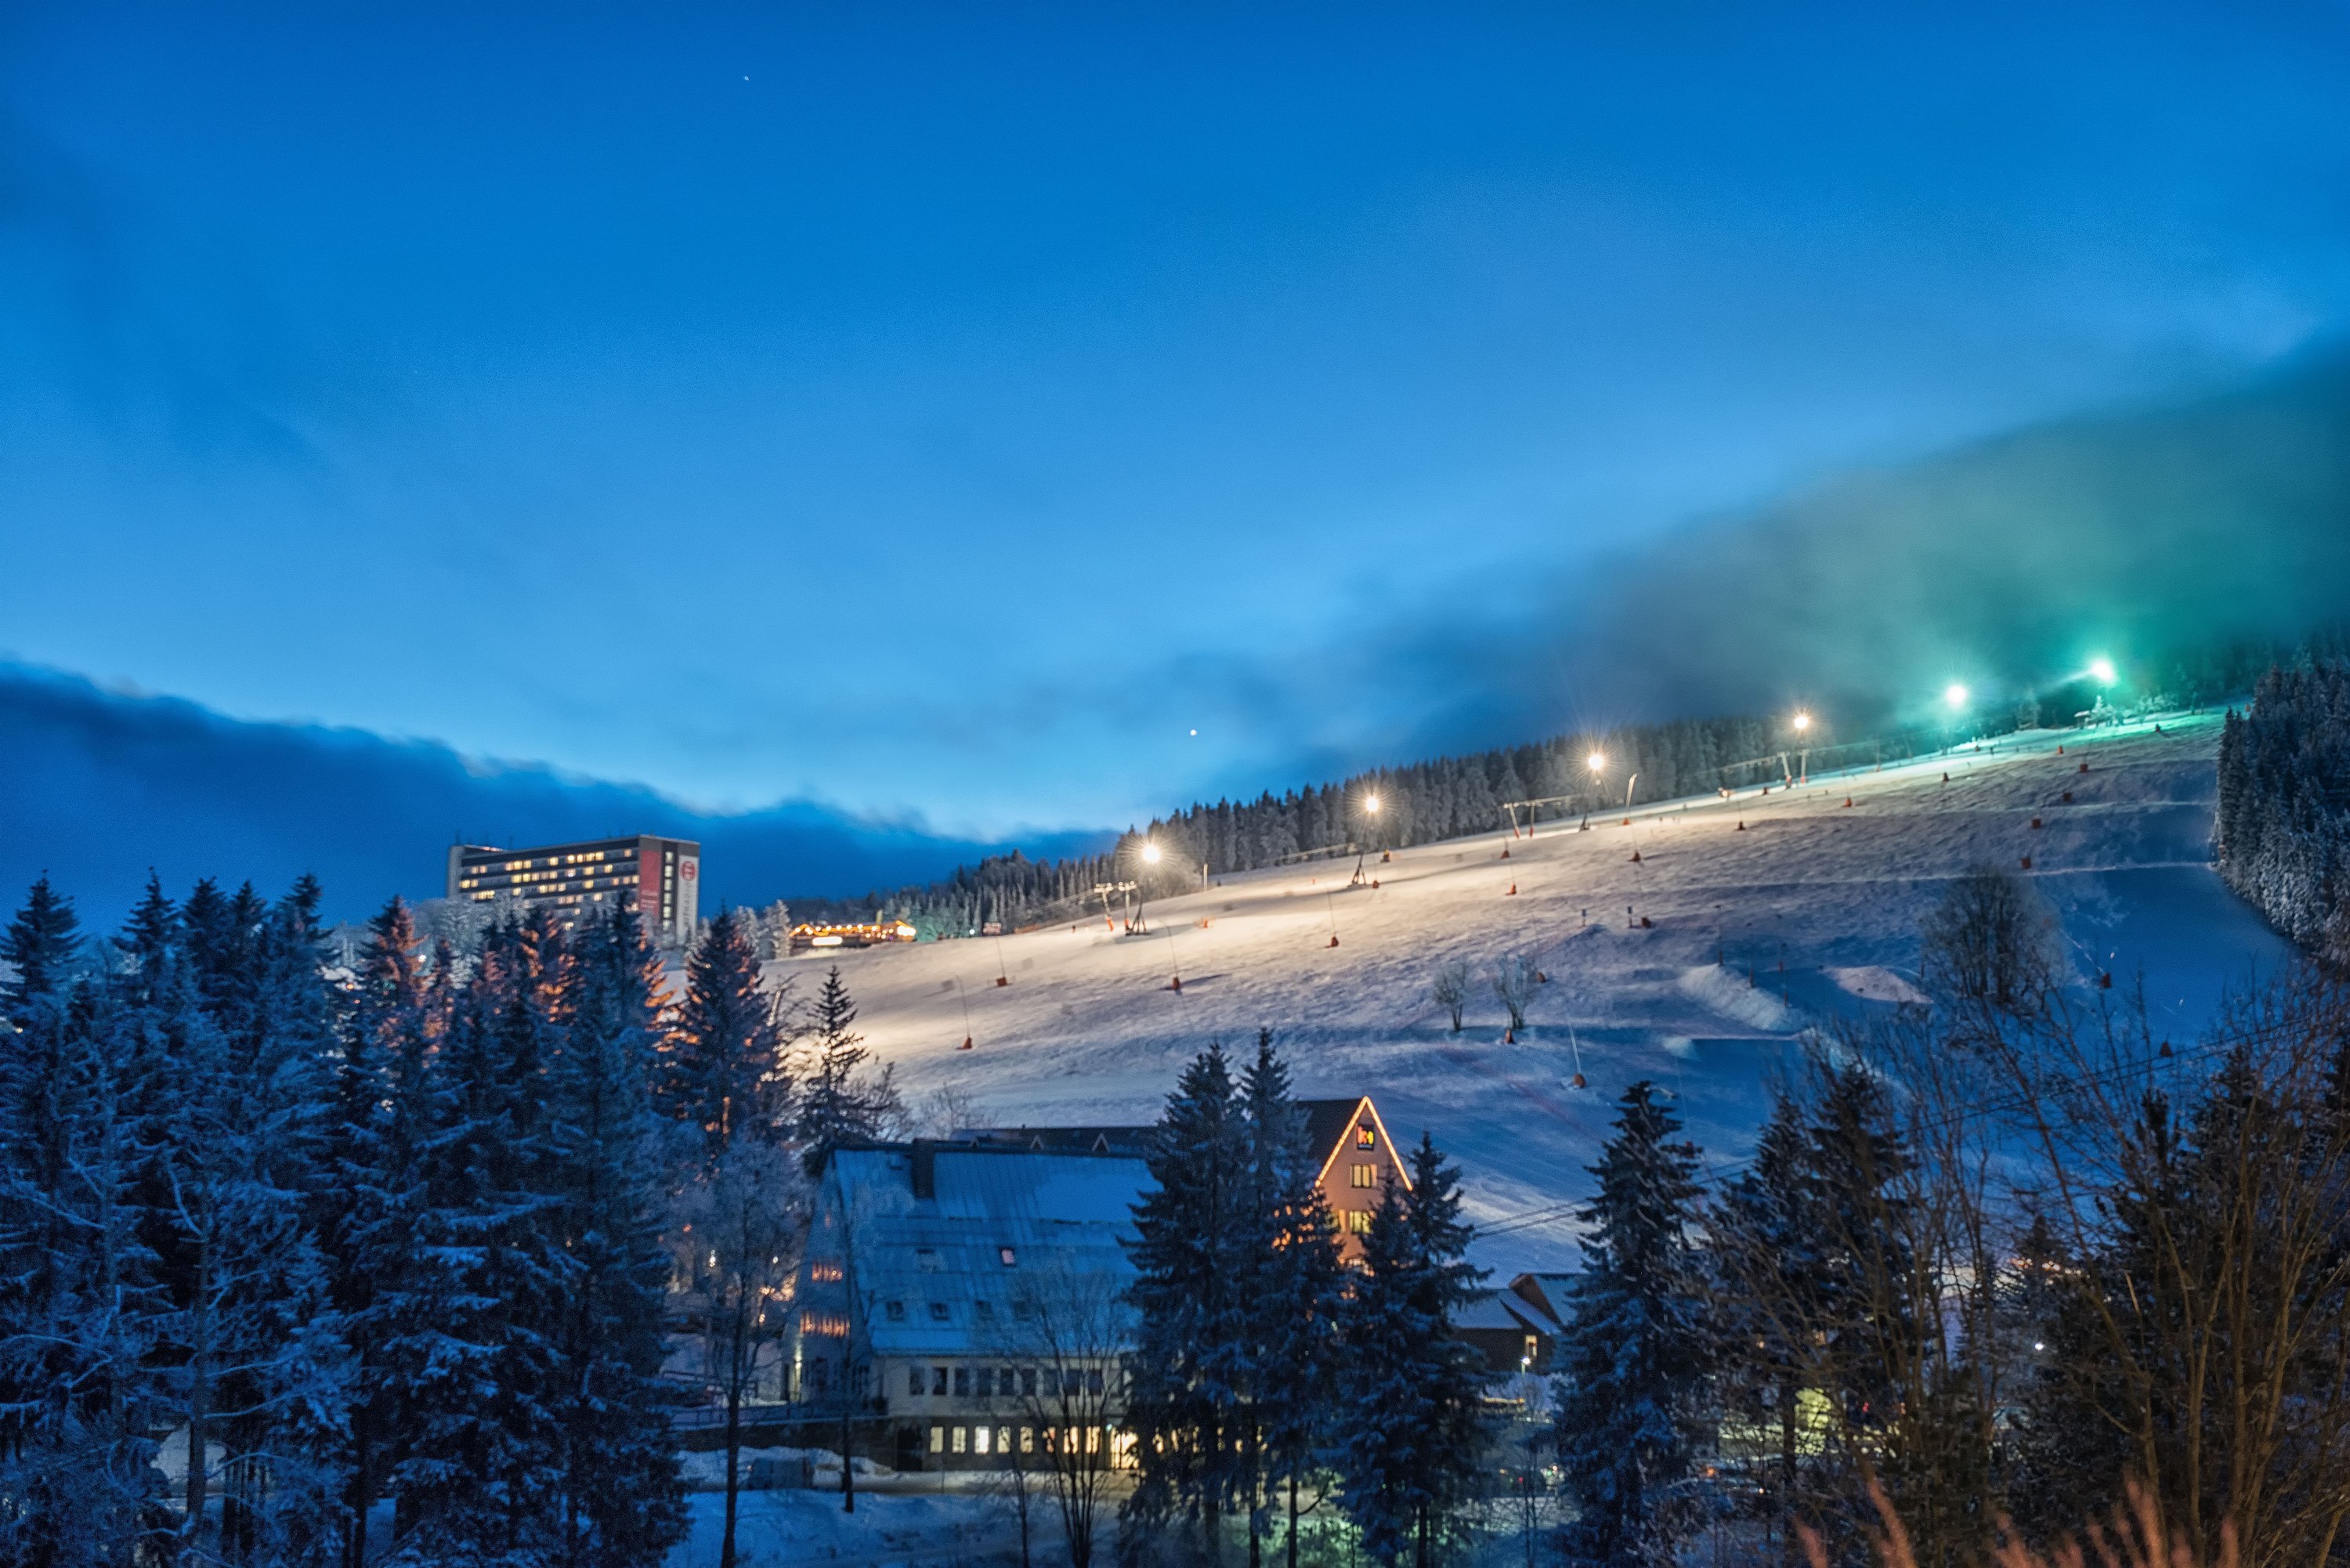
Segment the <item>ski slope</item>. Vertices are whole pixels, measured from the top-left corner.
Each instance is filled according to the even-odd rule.
[[[1211,888],[1149,906],[1149,935],[1124,935],[1094,921],[1013,936],[803,957],[768,966],[806,993],[837,960],[862,1010],[859,1027],[914,1103],[943,1087],[969,1096],[983,1122],[1035,1126],[1151,1120],[1183,1063],[1214,1039],[1245,1051],[1261,1025],[1274,1028],[1304,1096],[1373,1094],[1397,1138],[1429,1131],[1461,1167],[1471,1218],[1501,1230],[1479,1241],[1475,1261],[1503,1272],[1574,1264],[1573,1224],[1557,1209],[1583,1194],[1617,1095],[1641,1077],[1665,1085],[1711,1161],[1742,1158],[1764,1107],[1766,1081],[1803,1029],[1826,1017],[1889,1009],[1914,993],[1918,922],[1950,877],[1980,862],[2027,871],[2059,918],[2082,984],[2108,971],[2120,989],[2142,974],[2158,1031],[2191,1039],[2228,985],[2281,964],[2287,950],[2220,881],[2209,865],[2219,719],[2205,717],[2099,732],[2033,732],[1924,763],[1839,775],[1802,787],[1642,808],[1577,828],[1546,823],[1531,840],[1499,835],[1396,851],[1372,888],[1348,888],[1348,862],[1227,876]],[[1544,973],[1514,1043],[1489,980],[1499,960],[1523,953]],[[1440,967],[1457,959],[1473,974],[1466,1029],[1456,1035],[1428,990]]]

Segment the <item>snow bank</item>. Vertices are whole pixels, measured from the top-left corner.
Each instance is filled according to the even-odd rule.
[[[1845,992],[1866,1000],[1906,1005],[1929,1006],[1929,999],[1907,980],[1894,971],[1882,966],[1828,966],[1822,971]]]
[[[1752,984],[1745,971],[1715,965],[1701,965],[1684,971],[1676,988],[1683,994],[1722,1015],[1756,1029],[1773,1033],[1784,1033],[1797,1026],[1796,1014],[1777,994],[1762,988],[1759,979]]]

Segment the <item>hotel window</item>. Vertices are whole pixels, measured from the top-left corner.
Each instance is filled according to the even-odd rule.
[[[931,1369],[931,1392],[933,1397],[945,1397],[948,1392],[949,1370],[943,1366],[935,1366]]]
[[[954,1396],[959,1398],[968,1398],[972,1394],[970,1367],[965,1366],[956,1366],[953,1373],[953,1388]]]
[[[945,1451],[944,1436],[945,1428],[934,1424],[930,1429],[930,1451],[934,1454],[941,1453]]]
[[[977,1454],[985,1455],[991,1451],[991,1428],[983,1426],[973,1429],[973,1449]]]
[[[1350,1167],[1350,1186],[1358,1189],[1374,1188],[1377,1184],[1378,1169],[1377,1165],[1357,1163]]]
[[[957,1454],[964,1453],[967,1449],[968,1428],[959,1425],[951,1428],[951,1451]]]
[[[1345,1210],[1345,1227],[1347,1232],[1357,1234],[1367,1234],[1371,1228],[1372,1211],[1358,1210]]]
[[[996,1451],[1001,1454],[1008,1454],[1012,1452],[1012,1428],[1008,1427],[998,1427],[996,1430]]]
[[[1000,1262],[1003,1267],[1009,1268],[1016,1266],[1017,1258],[1016,1250],[1011,1245],[999,1246]]]
[[[1035,1430],[1033,1427],[1024,1426],[1020,1428],[1020,1451],[1024,1454],[1034,1453],[1035,1449]]]
[[[910,1397],[920,1397],[924,1392],[925,1383],[922,1367],[918,1366],[909,1366],[908,1393]]]

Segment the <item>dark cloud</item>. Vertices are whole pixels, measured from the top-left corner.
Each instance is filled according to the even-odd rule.
[[[0,888],[20,888],[47,869],[101,922],[126,909],[152,867],[175,890],[207,874],[278,889],[307,870],[323,880],[333,916],[359,917],[395,892],[413,898],[440,894],[445,847],[456,835],[494,843],[546,842],[640,830],[696,837],[704,845],[707,894],[739,904],[795,894],[848,894],[935,876],[997,846],[929,834],[919,824],[876,822],[803,802],[738,815],[701,815],[643,788],[577,779],[531,767],[484,768],[437,744],[393,742],[356,731],[229,721],[185,701],[106,692],[80,679],[9,666],[0,670]],[[1031,851],[1057,855],[1093,846],[1095,836],[1058,834],[1028,840]]]

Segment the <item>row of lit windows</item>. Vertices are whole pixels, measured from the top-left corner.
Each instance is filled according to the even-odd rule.
[[[1016,1440],[1020,1454],[1054,1454],[1098,1456],[1103,1452],[1105,1430],[1099,1427],[1036,1428],[1027,1427],[950,1426],[940,1424],[930,1428],[930,1453],[934,1454],[1011,1455]],[[1129,1461],[1134,1435],[1120,1432],[1109,1438],[1113,1464],[1122,1466]]]
[[[1041,1388],[1044,1397],[1075,1397],[1080,1394],[1102,1395],[1106,1387],[1105,1371],[1098,1367],[1084,1369],[1003,1366],[910,1366],[907,1369],[908,1396],[983,1399],[1037,1397]]]

